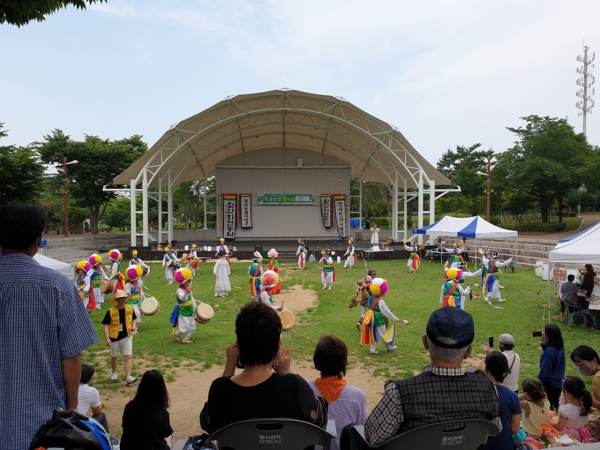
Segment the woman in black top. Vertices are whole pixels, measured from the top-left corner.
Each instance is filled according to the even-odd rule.
[[[311,388],[303,378],[292,373],[290,369],[290,350],[280,347],[282,327],[278,314],[274,309],[261,302],[252,302],[242,308],[236,319],[236,331],[237,341],[226,349],[227,361],[223,376],[213,381],[208,394],[208,399],[200,415],[200,425],[206,432],[211,433],[229,424],[255,418],[269,418],[284,417],[310,422],[325,429],[327,422],[326,404],[323,399],[315,396]],[[237,362],[245,368],[240,374],[234,375]]]
[[[580,271],[583,275],[583,279],[582,284],[586,285],[588,288],[586,295],[588,299],[591,297],[594,289],[595,284],[595,278],[596,274],[591,264],[585,264],[585,270]]]
[[[165,439],[173,434],[169,419],[169,414],[167,410],[169,406],[169,397],[162,374],[156,370],[149,370],[143,375],[134,399],[125,406],[122,422],[123,433],[120,445],[121,450],[135,450],[139,449],[156,450],[169,450]]]

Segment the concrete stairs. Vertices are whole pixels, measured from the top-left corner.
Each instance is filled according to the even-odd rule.
[[[104,253],[113,248],[119,248],[123,253],[129,246],[130,242],[130,238],[129,234],[99,234],[97,235],[88,234],[84,235],[72,235],[68,237],[60,236],[46,237],[46,247],[40,252],[47,256],[62,261],[71,261],[83,259],[87,259],[92,253]]]
[[[517,267],[535,269],[536,261],[548,261],[548,252],[556,246],[558,240],[551,240],[528,238],[520,238],[516,239],[480,239],[467,241],[469,256],[478,256],[478,248],[482,248],[486,251],[490,250],[494,250],[498,251],[500,260],[505,260],[512,257],[517,259]]]

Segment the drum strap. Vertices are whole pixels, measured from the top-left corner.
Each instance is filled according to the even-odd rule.
[[[193,301],[192,300],[188,300],[188,301],[181,303],[179,303],[179,305],[180,307],[184,307],[189,306],[193,304]]]

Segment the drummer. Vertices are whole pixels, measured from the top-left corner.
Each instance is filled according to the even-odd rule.
[[[193,277],[192,273],[188,268],[177,269],[174,276],[175,280],[179,283],[179,287],[176,292],[176,297],[177,303],[171,317],[175,317],[175,323],[172,325],[178,329],[174,331],[175,341],[179,343],[190,344],[194,342],[190,340],[191,335],[196,329],[195,312],[196,302],[189,286]],[[183,333],[183,339],[180,337]]]
[[[278,311],[283,311],[283,306],[280,306],[273,303],[271,295],[270,295],[272,290],[277,284],[279,281],[279,277],[276,272],[271,270],[266,270],[261,277],[262,289],[257,299],[258,302],[264,303]]]
[[[165,276],[169,285],[173,284],[173,276],[176,269],[174,265],[180,261],[175,254],[168,245],[164,247],[165,254],[163,258],[162,266],[165,267]]]
[[[146,274],[150,274],[150,267],[146,264],[144,262],[141,258],[138,257],[138,251],[135,249],[131,251],[131,256],[130,265],[136,265],[141,266],[143,270]]]
[[[200,261],[197,254],[197,246],[196,244],[192,244],[191,251],[189,256],[189,260],[186,267],[191,270],[193,276],[197,275],[196,274],[196,270],[198,270]]]
[[[253,264],[250,265],[248,269],[248,273],[251,277],[249,282],[250,288],[250,293],[251,301],[257,301],[259,295],[261,291],[261,282],[260,278],[263,274],[263,268],[260,263],[262,260],[262,256],[259,251],[255,251],[253,255]]]
[[[109,257],[112,262],[110,280],[113,281],[113,293],[119,290],[124,290],[124,279],[123,275],[119,272],[120,266],[120,260],[122,256],[121,252],[117,249],[113,249],[108,252]]]
[[[104,294],[102,293],[101,286],[102,280],[108,279],[104,270],[101,266],[102,261],[102,257],[97,254],[92,254],[88,261],[92,268],[88,273],[93,290],[93,294],[95,299],[96,305],[96,309],[101,310],[101,307],[104,302]]]
[[[334,253],[328,249],[326,250],[322,250],[321,253],[322,256],[319,263],[323,265],[321,276],[321,280],[323,285],[323,290],[327,289],[331,290],[331,289],[336,278],[335,268],[333,264],[333,259],[332,257]]]
[[[83,259],[76,264],[76,272],[78,275],[76,279],[76,286],[79,291],[84,293],[82,300],[85,307],[88,311],[96,309],[96,305],[95,300],[93,296],[93,289],[91,289],[91,285],[90,276],[88,273],[92,270],[91,264]]]
[[[130,265],[126,271],[126,273],[128,280],[125,285],[125,291],[128,296],[126,304],[132,306],[136,315],[138,324],[142,322],[141,304],[145,298],[140,277],[142,276],[143,270],[141,266],[135,265]],[[133,334],[137,334],[138,330],[137,327]]]

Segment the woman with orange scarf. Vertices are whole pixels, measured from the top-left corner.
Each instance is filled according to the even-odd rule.
[[[308,381],[316,396],[324,398],[328,404],[328,418],[335,419],[336,429],[338,438],[331,441],[331,450],[340,450],[339,438],[344,427],[349,424],[357,424],[364,425],[367,417],[367,403],[365,394],[360,388],[348,386],[344,377],[346,372],[348,349],[344,342],[333,336],[325,336],[319,340],[314,353],[313,360],[315,368],[320,372],[321,376],[314,381]]]

